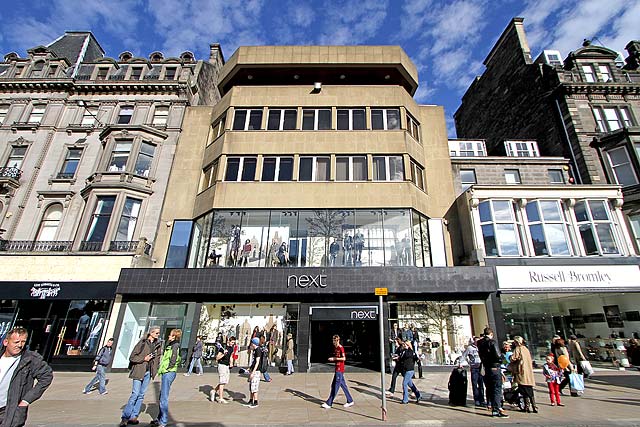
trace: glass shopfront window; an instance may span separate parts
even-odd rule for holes
[[[215,343],[225,344],[230,337],[235,337],[237,345],[237,366],[246,367],[250,365],[250,356],[249,347],[251,339],[255,337],[264,337],[271,366],[281,366],[285,364],[284,355],[286,348],[286,339],[288,332],[292,334],[294,341],[294,353],[297,347],[297,328],[299,305],[289,303],[242,304],[224,303],[204,303],[201,309],[198,335],[203,337],[204,347],[203,359],[206,366],[214,365],[216,349],[215,351]]]
[[[161,331],[160,339],[166,341],[171,330],[175,328],[182,329],[183,333],[181,341],[181,356],[183,365],[187,363],[188,345],[192,331],[191,330],[195,312],[195,303],[179,303],[175,304],[140,302],[129,302],[124,305],[124,316],[114,355],[113,368],[127,368],[129,363],[129,356],[134,347],[141,338],[145,338],[148,331],[152,326],[159,326]]]
[[[428,218],[408,209],[386,210],[330,210],[320,209],[316,210],[268,211],[251,210],[243,211],[212,211],[193,221],[188,267],[293,267],[316,266],[431,266],[427,222]]]
[[[600,293],[546,294],[542,293],[532,294],[501,294],[502,308],[505,318],[507,336],[519,335],[525,339],[535,361],[540,364],[544,363],[545,354],[549,354],[551,341],[555,334],[567,339],[572,335],[577,336],[585,356],[592,362],[604,366],[623,366],[629,363],[625,348],[629,340],[640,332],[640,293]]]

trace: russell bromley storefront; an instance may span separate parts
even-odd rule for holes
[[[443,268],[384,267],[380,268],[286,268],[128,269],[122,270],[117,291],[122,302],[118,313],[114,313],[116,346],[113,368],[127,368],[129,351],[152,324],[162,327],[162,336],[167,336],[170,328],[182,328],[184,332],[182,343],[184,360],[188,358],[197,334],[205,338],[205,364],[210,364],[209,351],[213,351],[212,343],[234,336],[238,337],[240,367],[248,363],[246,350],[251,337],[257,334],[265,334],[271,341],[269,356],[274,367],[280,366],[287,334],[291,332],[295,343],[296,367],[299,372],[322,368],[331,352],[331,335],[338,334],[342,336],[350,365],[379,370],[378,299],[374,294],[375,287],[387,287],[389,294],[384,304],[385,343],[389,343],[389,332],[395,322],[401,328],[414,326],[418,332],[420,351],[424,363],[428,365],[452,363],[472,334],[478,334],[487,324],[494,325],[491,294],[495,297],[495,279],[491,267],[449,267]],[[390,344],[384,350],[388,361]]]
[[[506,333],[511,336],[520,335],[527,341],[535,360],[541,364],[550,349],[550,342],[555,334],[568,339],[571,335],[577,336],[585,354],[591,361],[604,366],[622,366],[626,365],[625,346],[628,340],[640,334],[640,270],[635,256],[622,260],[602,259],[573,260],[574,265],[534,265],[512,266],[500,265],[496,268],[502,313],[497,312],[496,316],[504,316]]]

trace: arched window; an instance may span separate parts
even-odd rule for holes
[[[62,218],[63,207],[58,202],[49,206],[44,213],[39,229],[38,234],[35,240],[40,241],[51,241],[55,240],[57,231]]]

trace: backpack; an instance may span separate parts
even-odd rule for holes
[[[260,362],[259,371],[263,373],[267,372],[269,365],[268,352],[268,348],[267,350],[266,346],[261,346],[263,347],[260,347],[262,353]]]

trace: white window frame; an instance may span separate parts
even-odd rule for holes
[[[564,174],[562,170],[563,169],[548,169],[548,173],[549,183],[552,184],[565,184]],[[561,180],[562,181],[557,182],[552,180],[552,174],[556,172],[560,174]]]
[[[5,167],[12,167],[21,170],[28,150],[28,146],[24,145],[13,145],[9,151],[9,155],[5,164]],[[21,149],[24,148],[24,154],[20,155],[15,155],[14,153],[16,149]]]
[[[363,182],[367,181],[368,177],[368,165],[366,156],[343,156],[339,155],[341,156],[336,156],[336,181],[341,182]],[[353,175],[354,170],[353,163],[354,158],[363,159],[365,160],[365,164],[364,177],[362,180],[354,180]],[[348,175],[347,180],[338,179],[337,174],[338,169],[337,165],[338,163],[338,159],[346,159],[350,160],[348,162]]]
[[[70,161],[77,161],[72,177],[65,177],[68,179],[72,179],[77,173],[82,156],[84,152],[84,148],[72,146],[68,146],[64,159],[60,167],[58,174],[59,178],[63,174],[65,174],[66,166]],[[71,157],[71,152],[79,152],[78,157]]]
[[[46,105],[42,104],[35,104],[37,105],[33,105],[32,109],[29,115],[27,122],[31,124],[40,124],[43,120],[46,109]]]
[[[528,244],[529,244],[530,255],[534,257],[572,256],[575,252],[570,234],[570,223],[563,202],[559,200],[551,199],[537,199],[528,201],[527,208],[529,203],[537,205],[537,211],[539,219],[534,221],[529,219],[526,208],[522,209],[523,219],[526,223]],[[562,227],[569,254],[554,254],[549,241],[546,225],[561,225]],[[540,225],[545,239],[545,244],[548,254],[544,254],[536,255],[535,248],[530,227]],[[560,220],[545,219],[540,203],[548,203],[554,202],[560,214]]]
[[[121,106],[117,117],[116,124],[121,125],[127,125],[132,123],[133,116],[134,112],[134,106],[130,105],[124,105],[122,106]],[[125,123],[121,123],[121,117],[125,117],[128,116],[129,120]]]
[[[236,131],[257,131],[262,129],[262,124],[264,117],[264,110],[261,108],[238,108],[234,110],[234,119],[232,129]],[[252,112],[260,112],[260,124],[258,129],[249,129],[249,125]],[[246,114],[244,120],[244,124],[242,125],[242,129],[235,129],[236,123],[237,113],[243,110]]]
[[[401,123],[400,108],[371,108],[371,126],[372,130],[401,130]],[[373,111],[382,111],[383,123],[383,129],[374,129],[373,124]],[[397,112],[398,123],[396,128],[389,129],[388,116],[389,111]]]
[[[251,156],[232,156],[227,158],[224,179],[225,182],[254,182],[256,179],[255,174],[257,171],[257,157]],[[248,158],[255,160],[256,167],[256,171],[254,171],[254,175],[253,180],[249,181],[243,181],[242,178],[244,166],[244,161]],[[227,173],[229,165],[229,159],[239,159],[239,163],[237,175],[235,180],[227,180]]]
[[[138,226],[138,222],[141,217],[142,205],[144,200],[126,195],[119,212],[117,224],[113,233],[112,240],[108,241],[110,245],[112,241],[120,242],[128,242],[135,241],[136,230]],[[135,207],[137,202],[137,211],[132,208],[132,214],[128,217],[127,240],[118,240],[118,235],[121,223],[125,217],[124,215],[126,203],[130,200],[133,200]],[[133,228],[131,228],[131,224],[133,224]]]
[[[326,182],[330,181],[331,177],[331,156],[300,156],[299,159],[298,177],[298,181],[303,182]],[[311,180],[305,180],[301,179],[300,175],[302,160],[304,159],[310,159],[312,163]],[[327,166],[328,166],[326,179],[318,180],[318,160],[327,160]]]
[[[269,109],[267,115],[267,127],[266,125],[267,130],[275,131],[292,130],[296,130],[297,126],[297,121],[298,117],[297,113],[297,109],[293,108],[284,108],[280,109],[276,108],[274,109]],[[295,114],[295,116],[293,128],[289,129],[284,129],[285,113],[288,111],[293,111]],[[270,118],[272,114],[278,114],[279,124],[277,129],[269,129]]]
[[[157,145],[151,141],[145,140],[141,140],[136,146],[136,152],[135,161],[133,165],[133,174],[138,176],[149,177],[153,168],[154,162],[155,156],[156,158]],[[149,169],[145,170],[142,174],[139,174],[138,165],[142,157],[150,158],[149,165]],[[147,153],[143,153],[142,148],[146,145],[152,147],[153,151],[151,155]]]
[[[596,76],[595,71],[593,66],[589,64],[584,64],[581,66],[585,81],[585,82],[592,83],[596,82]]]
[[[626,147],[622,146],[605,151],[608,161],[610,167],[614,178],[617,184],[623,186],[632,186],[638,184],[638,177]],[[633,177],[634,181],[633,183],[621,183],[618,177],[617,169],[626,167],[630,170]],[[624,153],[626,161],[618,164],[614,164],[611,155],[612,152],[620,152]]]
[[[587,220],[579,221],[575,215],[575,206],[573,207],[575,222],[575,233],[583,254],[585,256],[610,256],[608,255],[618,256],[622,254],[622,250],[623,248],[619,240],[617,230],[617,224],[614,222],[613,217],[608,200],[596,199],[583,199],[576,201],[576,207],[578,203],[585,203],[586,206]],[[603,253],[600,239],[596,230],[598,224],[609,225],[614,244],[616,245],[617,252],[613,253]],[[598,252],[594,254],[587,254],[579,227],[587,224],[591,229],[592,235]],[[604,220],[594,220],[592,215],[590,203],[593,202],[603,202],[608,219]]]
[[[348,131],[357,130],[366,130],[366,108],[338,108],[336,112],[336,130],[350,130]],[[363,129],[354,129],[353,124],[353,115],[354,111],[359,111],[363,113],[364,125]],[[339,124],[338,115],[340,111],[346,111],[348,114],[348,124],[347,129],[340,129]]]
[[[505,147],[506,152],[508,157],[538,157],[540,156],[537,143],[536,141],[504,141]]]
[[[486,150],[484,141],[455,141],[449,141],[450,157],[481,157],[486,156]]]
[[[507,185],[518,185],[522,183],[521,177],[519,169],[505,169],[504,171],[505,181]],[[516,172],[513,176],[514,176],[518,179],[514,182],[509,182],[509,181],[508,177],[510,173]]]
[[[611,70],[609,66],[604,64],[602,65],[598,65],[598,69],[601,79],[602,82],[613,82],[613,80]]]
[[[107,166],[107,171],[112,172],[123,172],[127,171],[128,166],[133,152],[134,152],[134,139],[123,139],[121,140],[115,140],[112,149],[110,153],[109,160]],[[118,169],[114,162],[114,158],[126,158],[123,169]],[[123,150],[117,150],[119,144],[128,144],[129,148],[127,151]],[[126,156],[124,155],[126,152]]]
[[[325,108],[303,108],[302,111],[301,130],[306,131],[331,130],[333,129],[333,122],[332,117],[331,108]],[[329,129],[319,129],[319,111],[329,111],[330,117]],[[304,129],[304,118],[305,112],[310,112],[308,111],[313,111],[314,115],[314,120],[313,129]]]
[[[8,115],[9,108],[9,104],[0,104],[0,126],[3,125]]]
[[[477,178],[475,169],[463,168],[465,169],[460,169],[460,180],[463,193],[465,191],[473,185],[477,184]],[[463,172],[471,172],[473,175],[473,180],[472,182],[466,181],[466,183],[463,179]]]
[[[274,156],[268,155],[270,156],[263,156],[262,161],[263,162],[261,174],[260,181],[265,182],[289,182],[293,181],[294,175],[293,177],[294,156]],[[292,172],[290,180],[280,180],[279,173],[280,175],[280,163],[282,158],[291,160],[291,164]],[[264,172],[264,163],[266,159],[275,159],[275,163],[274,180],[263,180]]]
[[[634,125],[631,117],[629,108],[626,106],[593,106],[592,109],[596,122],[597,128],[599,132],[611,132],[626,127],[630,127]],[[611,127],[611,123],[615,123],[615,127]]]
[[[489,221],[482,222],[479,215],[480,234],[482,238],[483,249],[485,250],[485,256],[490,257],[523,257],[522,224],[515,206],[513,200],[507,199],[487,199],[481,201],[480,204],[487,202],[489,203],[491,217]],[[518,254],[513,254],[503,255],[496,230],[496,224],[512,224],[515,234],[515,238],[518,249]],[[493,233],[496,244],[498,255],[490,255],[486,253],[486,249],[484,241],[484,234],[481,228],[486,225],[491,225],[493,228]],[[511,218],[510,220],[496,219],[494,211],[494,202],[509,202]],[[478,205],[478,216],[480,213],[480,208]]]
[[[411,179],[413,184],[421,190],[424,191],[426,190],[424,174],[424,168],[416,163],[415,161],[411,160]]]
[[[386,181],[387,182],[399,182],[404,181],[406,176],[404,168],[404,159],[402,155],[388,155],[382,156],[374,155],[372,158],[374,168],[376,159],[383,159],[384,163],[384,179],[378,179],[375,175],[375,169],[374,172],[374,176],[371,178],[375,181],[380,182]],[[402,179],[391,179],[390,166],[390,158],[399,158],[402,170]]]
[[[417,142],[421,142],[420,135],[420,125],[416,119],[410,114],[407,111],[406,115],[407,125],[407,131]]]
[[[64,214],[64,208],[62,203],[56,202],[48,205],[44,211],[34,240],[37,241],[56,241],[60,227]],[[46,229],[47,230],[51,229],[53,228],[52,238],[49,240],[43,240],[42,236]],[[51,219],[52,214],[59,213],[60,217]],[[51,226],[55,224],[55,226]]]
[[[155,106],[154,113],[152,119],[152,125],[157,126],[165,126],[168,124],[168,120],[170,107],[165,105]]]

